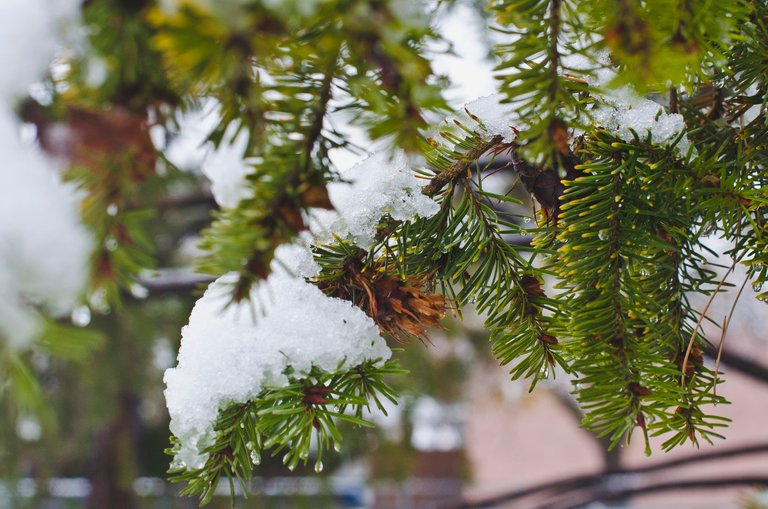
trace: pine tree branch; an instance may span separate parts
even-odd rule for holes
[[[203,245],[211,254],[202,264],[202,270],[214,274],[232,271],[239,272],[239,278],[233,285],[232,300],[237,303],[247,298],[255,282],[268,277],[275,249],[282,243],[290,242],[299,232],[307,229],[301,212],[313,206],[331,208],[325,185],[330,171],[324,158],[330,142],[323,136],[323,129],[332,95],[333,83],[338,70],[342,42],[338,41],[332,49],[302,62],[294,62],[295,68],[285,69],[278,67],[273,73],[273,89],[280,90],[283,97],[272,109],[285,115],[287,119],[273,118],[265,129],[270,130],[260,154],[261,161],[246,178],[253,191],[252,196],[242,199],[235,208],[222,210],[215,222],[204,233]],[[309,103],[294,97],[298,92],[314,94],[315,99]],[[296,132],[304,135],[296,140]]]

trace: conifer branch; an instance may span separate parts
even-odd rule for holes
[[[346,422],[356,426],[372,426],[363,417],[363,410],[373,405],[383,412],[383,400],[396,401],[397,394],[383,378],[405,373],[394,360],[384,363],[374,360],[360,365],[327,373],[316,370],[303,376],[292,377],[288,386],[264,388],[252,401],[233,405],[221,411],[214,427],[216,434],[211,445],[202,452],[207,456],[202,466],[175,465],[169,472],[171,481],[187,483],[181,494],[200,496],[201,506],[210,502],[222,476],[228,477],[231,487],[235,478],[242,485],[252,477],[264,454],[276,455],[282,452],[284,464],[291,470],[309,462],[310,446],[316,446],[315,471],[323,470],[323,457],[330,449],[341,450],[342,438],[338,428],[340,422]],[[178,454],[182,444],[173,438],[171,446],[166,452],[172,455]]]
[[[190,105],[211,104],[216,118],[205,142],[219,155],[234,149],[232,168],[246,182],[229,197],[221,196],[211,164],[212,193],[221,204],[204,236],[204,270],[219,278],[200,302],[184,333],[185,351],[167,378],[174,433],[175,477],[208,501],[222,476],[247,481],[263,453],[282,454],[289,468],[315,460],[340,443],[340,422],[366,426],[363,409],[397,399],[387,377],[402,373],[394,362],[379,362],[390,353],[381,333],[399,340],[415,337],[429,344],[428,328],[438,327],[447,307],[475,306],[491,333],[491,350],[514,378],[529,377],[534,385],[558,366],[573,373],[586,424],[614,446],[639,427],[645,435],[664,435],[663,449],[716,438],[727,421],[707,409],[726,401],[715,393],[721,375],[703,362],[707,343],[700,330],[709,313],[692,307],[689,294],[715,295],[726,286],[708,266],[706,236],[718,233],[734,245],[725,253],[744,265],[761,299],[768,300],[768,156],[768,3],[751,1],[671,3],[663,0],[499,0],[489,3],[507,40],[495,48],[502,101],[482,100],[468,122],[456,121],[424,144],[431,113],[449,111],[427,50],[438,37],[428,13],[400,12],[404,3],[379,0],[304,2],[169,2],[90,1],[82,7],[88,50],[67,55],[45,83],[50,109],[27,100],[21,115],[36,124],[41,148],[75,166],[68,174],[85,193],[80,210],[98,245],[91,264],[95,303],[105,288],[114,306],[118,288],[145,282],[150,293],[189,290],[196,280],[138,278],[154,261],[147,210],[201,202],[155,197],[187,185],[198,176],[177,174],[170,152],[159,155],[149,134],[149,124],[184,139],[183,119]],[[51,253],[25,267],[36,241],[26,243],[27,230],[8,220],[0,228],[11,269],[0,275],[9,293],[0,315],[29,318],[29,329],[62,330],[41,316],[58,310],[59,298],[43,295],[54,273]],[[372,141],[385,141],[396,157],[366,160],[380,178],[359,181],[332,167],[331,150],[353,147],[347,129],[329,125],[337,119],[363,129]],[[524,227],[528,206],[503,189],[491,189],[480,173],[496,155],[511,154],[513,173],[540,205],[535,228]],[[282,299],[252,328],[209,306],[221,286],[233,301],[259,301],[273,283]],[[294,240],[322,218],[315,209],[337,209],[328,237],[314,235],[311,254]],[[45,336],[29,347],[80,360],[86,348],[67,338],[54,341]],[[343,320],[312,323],[279,312],[314,310],[331,303],[349,314]],[[247,337],[253,331],[275,340],[261,359],[280,359],[270,366],[251,361]],[[10,387],[19,395],[33,370],[13,355]],[[1,93],[0,121],[15,136],[14,93]],[[47,165],[8,137],[9,162]],[[422,152],[431,168],[415,171],[429,181],[420,192],[406,156]],[[270,321],[310,326],[290,339],[281,328],[261,327]],[[305,337],[316,335],[319,355],[289,356],[289,346],[306,355]],[[349,181],[352,207],[325,186]],[[107,60],[104,82],[93,81],[92,63]],[[210,385],[208,369],[235,377]],[[55,116],[68,129],[65,142],[53,128]],[[511,245],[510,240],[534,233],[531,245]],[[289,265],[315,261],[320,274]],[[212,351],[207,340],[213,329],[219,336]],[[544,291],[545,280],[554,278],[555,291]],[[30,381],[26,391],[38,394],[40,385]],[[15,335],[13,319],[1,333]],[[193,404],[207,412],[183,414]],[[62,210],[77,211],[74,197]],[[318,313],[316,320],[343,312]]]

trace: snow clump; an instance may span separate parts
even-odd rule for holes
[[[0,5],[0,62],[5,70],[0,76],[0,100],[3,108],[9,107],[8,101],[24,95],[30,85],[41,78],[52,61],[59,42],[62,27],[75,20],[79,10],[80,0],[1,0]]]
[[[34,148],[23,145],[12,122],[0,117],[0,153],[4,154],[4,163],[0,168],[0,335],[17,346],[28,344],[38,332],[39,325],[34,305],[41,305],[56,316],[73,310],[87,279],[87,264],[92,241],[80,221],[78,209],[79,199],[75,189],[61,183],[50,161]]]
[[[663,145],[674,142],[679,135],[685,131],[685,124],[682,115],[673,113],[666,113],[661,105],[648,99],[641,97],[628,86],[617,90],[609,92],[604,98],[605,104],[592,111],[594,122],[596,126],[602,127],[620,139],[629,142],[635,139],[633,131],[643,140],[650,134],[651,142],[658,145]],[[674,148],[683,156],[687,154],[691,143],[684,134]]]
[[[247,182],[247,176],[255,171],[254,164],[259,158],[245,158],[249,133],[233,124],[228,127],[217,148],[209,139],[209,135],[221,121],[221,106],[214,98],[207,98],[199,109],[190,110],[179,115],[177,119],[179,130],[167,141],[161,138],[155,141],[156,148],[163,151],[167,159],[180,170],[193,172],[201,171],[211,183],[211,191],[217,204],[223,208],[235,208],[241,200],[251,197],[253,193]]]
[[[204,296],[196,303],[187,326],[183,330],[177,366],[165,372],[166,400],[171,417],[171,430],[181,443],[174,462],[191,469],[201,467],[208,458],[204,451],[215,439],[214,426],[220,411],[233,404],[244,403],[258,396],[265,388],[286,386],[290,376],[301,377],[314,368],[329,372],[351,368],[367,361],[385,362],[392,355],[375,322],[351,302],[327,296],[317,287],[303,279],[319,274],[319,269],[309,248],[310,243],[331,241],[334,235],[351,240],[364,248],[373,244],[377,226],[384,215],[403,221],[419,216],[428,217],[438,212],[439,204],[420,192],[424,182],[416,178],[407,155],[400,151],[376,153],[340,175],[342,182],[328,183],[327,190],[334,210],[314,209],[309,214],[310,232],[304,232],[295,243],[278,247],[267,279],[255,285],[248,301],[229,305],[235,274],[225,275],[210,285]],[[201,169],[211,179],[215,199],[224,207],[234,207],[248,193],[245,167],[249,161],[242,161],[245,141],[242,134],[206,157]]]
[[[519,119],[516,114],[514,105],[501,102],[506,97],[502,94],[494,94],[489,96],[481,97],[468,103],[463,107],[473,115],[479,118],[489,134],[494,135],[502,135],[504,143],[513,141],[516,137],[513,124],[519,124]]]
[[[231,297],[231,285],[237,275],[225,275],[210,285],[204,296],[196,303],[187,326],[182,331],[182,344],[178,358],[178,366],[165,372],[166,399],[171,418],[170,429],[182,444],[175,460],[191,469],[202,467],[208,456],[202,452],[215,438],[214,426],[220,410],[232,404],[244,403],[256,397],[263,388],[285,386],[290,382],[286,373],[289,368],[296,377],[308,373],[313,367],[330,372],[342,367],[350,368],[369,360],[387,360],[391,353],[373,320],[351,302],[326,296],[321,290],[302,279],[319,271],[307,250],[295,245],[281,247],[275,257],[281,260],[273,263],[270,277],[255,287],[248,302],[226,306]],[[254,316],[254,303],[259,303],[258,316]]]
[[[326,296],[319,288],[303,279],[319,274],[319,269],[308,246],[319,239],[306,231],[296,243],[277,247],[269,278],[255,286],[248,301],[230,305],[231,285],[238,276],[229,273],[212,283],[193,309],[188,325],[183,329],[177,367],[165,371],[166,401],[171,417],[171,430],[181,443],[175,462],[189,468],[200,468],[208,458],[203,451],[215,440],[214,425],[222,408],[254,399],[264,388],[284,386],[289,383],[288,372],[300,377],[314,368],[330,372],[341,368],[351,368],[367,361],[386,361],[391,353],[375,322],[351,302]],[[358,245],[367,247],[373,243],[377,224],[387,214],[396,220],[409,220],[416,216],[428,217],[439,211],[439,204],[420,193],[423,183],[417,179],[404,152],[375,154],[342,174],[343,182],[328,184],[328,192],[335,211],[317,210],[311,214],[312,231],[330,240],[333,234],[354,240]]]
[[[244,157],[248,140],[248,132],[243,130],[235,135],[230,125],[219,146],[214,150],[210,150],[203,161],[201,169],[203,173],[211,182],[211,190],[217,203],[224,208],[235,208],[241,200],[249,198],[254,194],[247,184],[247,176],[255,171],[253,165],[249,164],[249,159]]]
[[[356,245],[366,248],[374,243],[376,228],[383,216],[388,215],[394,220],[403,221],[411,220],[417,216],[425,218],[433,216],[439,211],[439,204],[421,193],[421,188],[429,182],[425,179],[421,180],[415,176],[408,158],[402,150],[390,155],[387,151],[374,154],[351,168],[341,173],[342,182],[327,184],[329,197],[335,211],[316,210],[311,213],[310,227],[321,241],[332,241],[332,234],[354,241]]]
[[[66,313],[74,308],[87,280],[87,263],[91,247],[91,239],[79,220],[79,199],[75,189],[62,183],[53,162],[45,157],[37,147],[22,142],[18,123],[13,112],[14,103],[43,74],[53,58],[58,40],[57,29],[61,24],[74,19],[80,3],[73,0],[4,0],[0,5],[0,67],[13,70],[0,75],[0,151],[4,159],[0,169],[0,337],[14,348],[27,346],[39,334],[41,326],[37,306],[57,316]]]

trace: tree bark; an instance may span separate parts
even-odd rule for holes
[[[98,434],[92,458],[90,475],[91,491],[86,503],[87,509],[136,509],[138,505],[133,487],[133,482],[138,473],[136,453],[140,423],[138,412],[139,398],[134,394],[124,392],[120,394],[118,411],[108,426]]]

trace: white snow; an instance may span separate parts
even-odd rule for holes
[[[320,267],[315,261],[310,248],[311,236],[303,234],[293,243],[280,245],[275,251],[274,259],[271,265],[272,272],[279,275],[298,277],[312,277],[320,274]]]
[[[79,0],[3,0],[0,4],[0,61],[5,71],[0,74],[0,101],[7,101],[24,95],[30,85],[41,78],[50,64],[56,50],[62,25],[72,22],[79,10]]]
[[[563,74],[572,74],[576,73],[576,77],[586,80],[588,84],[594,87],[604,89],[608,88],[615,79],[617,75],[616,70],[612,67],[609,50],[605,49],[596,52],[580,53],[572,53],[564,56],[561,61],[561,65]]]
[[[591,118],[583,119],[584,124],[603,128],[622,140],[629,142],[635,139],[633,130],[643,141],[650,132],[652,143],[662,146],[673,142],[685,129],[684,119],[681,114],[667,113],[662,105],[639,95],[630,85],[617,88],[610,86],[618,74],[611,64],[609,51],[603,50],[595,54],[585,55],[576,53],[564,57],[562,62],[566,73],[573,72],[603,93],[595,95],[597,107],[590,111]],[[690,141],[684,134],[674,149],[682,156],[686,156],[690,147]],[[581,134],[582,130],[578,128],[574,134]]]
[[[510,142],[515,139],[515,135],[513,127],[520,127],[520,120],[515,112],[515,108],[513,104],[506,104],[501,102],[505,97],[501,94],[495,94],[487,96],[481,97],[466,104],[464,108],[473,115],[479,118],[489,134],[493,136],[498,135],[502,135],[505,142]]]
[[[22,143],[20,129],[13,112],[13,104],[34,82],[42,77],[56,50],[58,25],[73,19],[79,5],[77,1],[5,0],[0,5],[0,67],[13,71],[0,75],[0,153],[4,154],[0,169],[0,337],[13,347],[24,347],[38,334],[40,327],[37,306],[55,315],[63,315],[74,308],[87,280],[87,261],[90,253],[91,239],[79,220],[79,198],[74,188],[61,182],[54,163],[48,159],[33,145]]]
[[[340,177],[346,181],[328,184],[328,192],[335,211],[316,210],[311,213],[310,227],[320,240],[330,241],[333,234],[353,241],[359,246],[366,248],[373,244],[377,227],[381,218],[387,214],[395,220],[404,221],[419,217],[430,217],[438,212],[439,206],[437,202],[421,194],[421,188],[429,182],[424,179],[420,180],[415,176],[408,158],[403,151],[397,151],[393,154],[383,151],[371,156],[348,170],[341,172]]]
[[[643,140],[650,134],[653,144],[662,145],[672,143],[685,129],[684,119],[681,114],[666,113],[661,105],[649,99],[641,97],[629,87],[624,87],[619,89],[611,91],[604,96],[604,103],[591,112],[595,126],[603,127],[617,137],[627,142],[635,140],[632,130]],[[684,135],[674,148],[682,155],[686,155],[690,146],[688,137]]]
[[[202,164],[213,147],[207,141],[208,136],[220,121],[219,104],[214,100],[204,101],[200,108],[191,109],[177,114],[176,121],[178,125],[178,131],[172,133],[172,138],[165,140],[165,129],[158,126],[157,132],[158,136],[156,141],[153,137],[156,148],[163,151],[166,158],[175,166],[181,170],[192,172],[201,170]]]
[[[254,159],[245,156],[249,133],[242,129],[238,134],[232,124],[226,131],[224,138],[218,147],[208,153],[202,165],[202,170],[205,175],[212,182],[211,189],[215,199],[222,208],[235,208],[241,200],[252,197],[252,191],[247,184],[247,176],[255,171],[253,164]]]
[[[284,386],[290,382],[285,370],[291,369],[296,378],[316,367],[325,371],[333,371],[342,366],[353,367],[367,360],[388,359],[391,353],[373,320],[350,302],[326,296],[314,285],[297,276],[317,272],[301,246],[283,246],[277,255],[283,264],[273,263],[273,274],[252,291],[251,302],[260,304],[259,316],[255,316],[251,303],[226,306],[231,294],[232,275],[226,275],[210,285],[204,296],[195,305],[188,324],[182,331],[182,344],[178,358],[178,367],[165,371],[166,399],[171,417],[171,430],[182,444],[176,460],[191,468],[200,467],[207,458],[201,451],[214,439],[213,426],[220,410],[231,404],[243,403],[255,397],[265,387]],[[282,266],[291,267],[296,276],[286,273]]]
[[[238,130],[237,124],[232,124],[227,128],[218,148],[207,138],[221,120],[220,104],[214,98],[206,98],[198,109],[192,109],[177,116],[178,130],[167,142],[162,135],[153,140],[157,149],[163,151],[167,160],[182,171],[201,171],[211,181],[211,190],[217,203],[224,208],[235,208],[241,200],[253,195],[247,184],[246,177],[255,171],[254,164],[260,159],[253,157],[245,157],[249,132],[244,129]]]
[[[215,437],[213,427],[220,411],[229,405],[249,401],[266,387],[288,384],[287,369],[299,376],[314,367],[327,371],[358,365],[366,360],[387,359],[392,355],[373,320],[351,302],[326,296],[317,287],[302,278],[317,275],[319,269],[308,246],[317,240],[305,232],[296,243],[277,247],[269,278],[255,287],[248,302],[228,306],[234,275],[226,275],[212,284],[193,309],[189,323],[182,331],[182,341],[177,367],[165,371],[166,399],[171,417],[171,431],[182,442],[176,461],[190,468],[200,467],[207,458],[203,452]],[[418,215],[426,217],[439,211],[439,204],[420,193],[423,183],[416,179],[406,154],[382,152],[343,172],[341,176],[350,182],[331,183],[327,189],[336,211],[317,210],[313,217],[313,230],[330,239],[331,233],[350,238],[365,248],[374,242],[375,227],[386,213],[398,220],[408,220]],[[220,172],[204,170],[212,179],[217,201],[227,207],[216,179],[225,175],[224,181],[236,183],[231,167],[243,162],[232,155],[230,166],[222,165]]]
[[[329,197],[336,210],[313,210],[310,215],[311,234],[306,232],[293,244],[280,246],[276,251],[269,278],[255,287],[248,303],[226,306],[230,299],[233,275],[226,275],[212,284],[193,310],[189,323],[182,331],[182,342],[177,367],[166,371],[166,399],[171,417],[171,431],[182,442],[176,461],[192,469],[202,465],[206,459],[203,451],[215,437],[213,427],[220,411],[232,404],[250,400],[266,387],[288,384],[287,369],[299,376],[314,367],[327,371],[358,365],[366,360],[387,359],[392,355],[373,320],[350,302],[325,296],[318,288],[302,279],[318,274],[319,270],[308,247],[311,242],[330,241],[334,234],[349,239],[366,248],[373,243],[377,225],[385,214],[397,220],[408,220],[417,216],[428,217],[439,211],[439,204],[420,193],[426,182],[416,178],[406,153],[382,151],[341,172],[343,182],[328,184]],[[249,194],[245,178],[252,168],[243,158],[245,134],[227,133],[228,142],[203,157],[202,170],[211,181],[215,198],[222,207],[232,207]],[[206,150],[204,134],[182,129],[181,146]]]
[[[617,75],[615,70],[611,65],[609,52],[604,50],[592,55],[573,54],[563,58],[563,65],[569,70],[583,73],[579,77],[585,78],[590,85],[601,90],[601,94],[596,95],[598,107],[590,111],[591,120],[585,120],[585,124],[603,128],[622,140],[629,142],[635,139],[633,130],[643,141],[650,132],[652,142],[658,145],[671,144],[685,129],[684,119],[681,114],[667,113],[660,104],[641,96],[629,85],[616,88],[610,87]],[[685,134],[674,148],[685,157],[690,147],[690,142]]]
[[[61,183],[50,162],[34,148],[23,146],[19,140],[14,125],[3,117],[0,121],[0,152],[4,157],[4,163],[0,167],[0,296],[0,334],[13,343],[21,345],[31,340],[37,331],[37,321],[31,304],[41,304],[49,311],[60,314],[70,311],[74,306],[87,278],[87,262],[91,247],[89,236],[80,222],[78,211],[79,199],[74,189]]]

